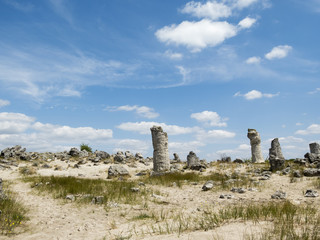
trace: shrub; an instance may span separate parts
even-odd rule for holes
[[[80,149],[81,151],[86,150],[88,152],[92,153],[92,148],[88,146],[90,145],[82,143],[80,146]]]

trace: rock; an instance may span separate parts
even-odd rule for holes
[[[202,187],[203,192],[204,191],[207,191],[213,188],[214,184],[215,183],[211,180],[207,181]]]
[[[122,151],[118,151],[116,155],[114,157],[114,161],[117,163],[124,163],[126,162],[126,158]]]
[[[110,154],[106,153],[108,152],[102,151],[95,151],[96,158],[97,157],[99,157],[101,159],[109,159],[110,158]]]
[[[271,171],[275,171],[284,169],[285,165],[285,159],[282,153],[280,145],[278,138],[274,138],[271,143],[271,147],[269,150],[269,157],[270,169]]]
[[[153,147],[154,151],[153,152],[153,171],[156,172],[166,172],[170,170],[170,162],[168,148],[168,138],[167,133],[163,131],[163,129],[159,126],[154,126],[150,129],[151,131]]]
[[[90,161],[94,163],[99,163],[101,159],[100,157],[95,157],[88,160],[92,160]]]
[[[200,171],[202,172],[203,171],[206,169],[206,166],[202,164],[198,163],[199,164],[194,164],[190,166],[190,168],[191,170]]]
[[[140,192],[140,189],[135,187],[134,187],[130,189],[132,192]]]
[[[297,170],[293,172],[293,177],[299,178],[303,177],[302,176],[299,170]]]
[[[261,150],[261,145],[260,147],[261,139],[259,133],[254,129],[248,129],[248,132],[247,136],[250,140],[251,149],[252,157],[252,162],[255,163],[260,163],[264,162],[264,159]]]
[[[286,193],[280,190],[277,190],[279,191],[275,191],[277,192],[270,197],[273,199],[286,199]]]
[[[315,142],[314,143],[310,143],[309,145],[310,151],[310,153],[318,155],[320,155],[320,144],[319,144]]]
[[[134,158],[133,154],[129,151],[125,151],[125,157],[128,158]]]
[[[71,194],[67,195],[66,198],[67,200],[71,200],[72,202],[76,200],[75,196]]]
[[[316,192],[318,191],[312,190],[307,190],[305,194],[305,197],[317,197],[320,195]]]
[[[112,165],[114,166],[110,166],[108,170],[108,176],[109,180],[110,178],[119,177],[129,177],[130,175],[127,169],[119,165]]]
[[[219,198],[224,199],[230,199],[234,197],[230,194],[221,194],[219,197]]]
[[[135,158],[138,160],[142,160],[143,159],[143,155],[140,153],[138,152],[135,154]]]
[[[94,204],[102,204],[104,201],[104,196],[95,196],[97,197],[93,197],[91,202]]]
[[[309,163],[314,163],[312,162],[320,161],[320,156],[318,154],[310,153],[306,153],[304,156],[307,160]]]
[[[245,193],[247,191],[245,189],[241,188],[234,188],[234,187],[230,190],[233,192],[241,193]]]
[[[198,166],[202,165],[200,163],[200,161],[196,154],[192,151],[190,151],[187,157],[187,167],[190,168],[193,166]]]
[[[89,152],[85,150],[83,150],[79,152],[79,157],[81,158],[88,157],[89,156]]]
[[[4,158],[4,159],[13,158],[20,158],[21,155],[25,153],[26,149],[27,148],[23,148],[19,145],[17,145],[15,146],[10,148],[6,148],[2,150],[0,156]]]
[[[283,176],[284,175],[288,175],[290,172],[291,168],[290,167],[288,167],[286,168],[282,171]]]
[[[42,165],[42,168],[51,168],[51,166],[45,163],[45,164]]]
[[[227,156],[223,157],[222,157],[220,161],[223,162],[227,163],[231,163],[232,162],[231,157]]]
[[[295,165],[296,164],[297,164],[305,166],[307,161],[305,159],[297,158],[294,160]]]
[[[311,177],[316,176],[320,176],[320,169],[308,168],[306,169],[304,169],[303,174],[304,176]]]
[[[75,148],[71,148],[69,152],[69,156],[70,155],[73,157],[79,157],[80,153],[80,150],[74,147]]]
[[[245,162],[241,159],[236,159],[232,162],[236,163],[240,163],[240,164]]]
[[[174,159],[173,158],[173,163],[180,163],[181,161],[181,160],[178,154],[177,153],[173,153]]]

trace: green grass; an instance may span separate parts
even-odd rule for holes
[[[45,191],[51,193],[54,198],[60,198],[65,199],[68,194],[71,194],[77,197],[76,198],[77,202],[81,202],[86,203],[91,202],[93,197],[103,196],[103,200],[102,203],[107,203],[111,201],[114,201],[118,203],[122,203],[131,204],[139,202],[142,198],[147,196],[147,191],[142,187],[139,192],[134,192],[130,189],[137,186],[136,182],[122,181],[109,181],[98,179],[80,179],[73,177],[43,177],[29,177],[25,178],[26,181],[31,183],[31,186],[36,186],[35,188],[41,192]]]
[[[144,181],[149,184],[155,185],[172,186],[172,185],[174,182],[176,183],[178,187],[180,187],[184,184],[188,182],[199,182],[201,179],[198,173],[191,172],[189,173],[182,173],[176,172],[178,173],[171,173],[159,176],[152,176],[145,178],[145,180]]]
[[[22,204],[18,201],[17,200],[14,194],[8,190],[7,186],[4,186],[4,191],[5,195],[4,197],[0,197],[0,208],[1,212],[0,217],[0,233],[3,235],[10,235],[15,233],[15,228],[19,226],[20,226],[20,224],[27,220],[27,219],[26,215],[27,211]]]

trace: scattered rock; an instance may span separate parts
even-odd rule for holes
[[[304,176],[311,177],[316,176],[320,176],[320,169],[308,168],[306,169],[304,169],[303,174]]]
[[[102,204],[104,201],[104,196],[95,196],[97,197],[93,197],[91,202],[94,204]]]
[[[245,193],[247,191],[245,189],[241,188],[234,188],[234,187],[230,190],[233,192],[241,193]]]
[[[219,197],[219,198],[224,199],[232,199],[233,197],[233,195],[229,194],[221,194]]]
[[[71,202],[75,201],[76,199],[74,195],[70,194],[66,196],[67,201],[68,200],[71,200]]]
[[[272,199],[286,199],[286,193],[280,190],[277,191],[272,195],[271,196]]]
[[[79,157],[80,153],[80,150],[79,149],[74,147],[75,148],[71,148],[69,152],[69,155],[73,157]]]
[[[297,178],[301,178],[302,176],[299,170],[297,170],[293,172],[293,177]]]
[[[140,192],[140,189],[135,187],[134,187],[130,189],[132,192]]]
[[[305,197],[318,197],[319,195],[316,190],[307,190],[305,194]]]
[[[207,191],[213,188],[214,184],[215,183],[211,180],[207,181],[202,187],[203,192],[204,191]]]
[[[95,151],[96,158],[97,157],[101,159],[109,159],[110,158],[110,154],[106,153],[108,152],[102,151]]]
[[[114,157],[114,162],[117,163],[124,163],[126,162],[126,158],[122,151],[118,151]]]
[[[240,164],[245,162],[241,159],[236,159],[232,162],[236,163],[240,163]]]

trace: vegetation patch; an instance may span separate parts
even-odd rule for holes
[[[29,177],[25,178],[26,181],[31,183],[31,186],[34,187],[41,192],[43,191],[50,192],[54,198],[59,198],[66,199],[67,196],[74,196],[69,198],[71,201],[75,200],[78,202],[88,203],[89,202],[102,203],[100,204],[107,203],[113,201],[113,202],[131,204],[136,203],[143,198],[147,196],[147,192],[145,188],[139,188],[139,191],[134,191],[131,189],[136,188],[137,184],[135,182],[125,181],[108,181],[100,179],[81,179],[73,177],[54,177],[56,176],[46,177],[43,176],[39,177]]]

